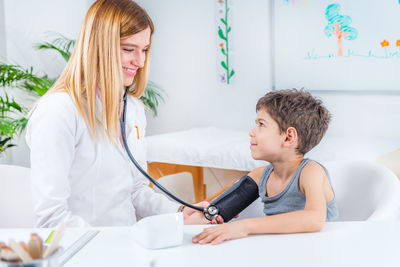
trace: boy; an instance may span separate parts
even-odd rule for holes
[[[330,119],[330,115],[327,109],[322,106],[322,102],[313,98],[311,94],[302,90],[287,90],[275,91],[268,93],[258,101],[256,108],[257,113],[256,126],[250,132],[250,146],[252,157],[257,160],[264,160],[270,162],[268,166],[255,169],[249,173],[247,179],[254,181],[260,197],[264,204],[264,213],[268,216],[241,220],[208,228],[193,238],[193,243],[203,244],[207,243],[216,244],[228,240],[245,237],[249,234],[316,232],[322,229],[326,221],[337,220],[338,212],[334,194],[328,175],[324,167],[318,163],[304,158],[305,154],[318,144],[327,130]],[[229,189],[223,194],[226,198],[229,193]],[[229,205],[238,205],[233,202]],[[221,223],[221,217],[217,220]]]

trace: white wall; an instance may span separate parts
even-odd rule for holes
[[[22,0],[15,1],[13,0],[4,0],[5,20],[5,29],[7,53],[8,60],[22,65],[27,67],[34,66],[37,70],[46,72],[51,77],[57,76],[62,70],[64,66],[63,60],[55,53],[51,53],[34,50],[33,45],[44,41],[48,41],[52,39],[50,32],[58,32],[69,38],[76,38],[78,34],[84,15],[87,10],[87,1],[73,0],[68,1],[62,0],[42,0],[38,1]]]
[[[4,13],[5,15],[4,8],[4,2],[2,1],[0,1],[0,63],[6,57],[6,53],[5,34],[5,20]]]
[[[154,21],[156,30],[153,41],[150,79],[159,84],[168,94],[167,102],[159,107],[159,117],[148,116],[148,135],[187,129],[193,127],[210,126],[247,131],[253,126],[255,117],[255,106],[257,99],[272,87],[271,67],[269,1],[261,0],[242,1],[236,0],[234,7],[234,63],[236,70],[236,78],[231,86],[225,87],[218,84],[216,74],[216,59],[215,1],[183,0],[137,0],[146,9]],[[38,52],[31,48],[32,43],[40,41],[45,37],[44,32],[50,30],[60,32],[71,38],[75,38],[88,6],[93,0],[88,1],[44,0],[39,1],[19,0],[4,0],[7,53],[8,58],[27,66],[32,65],[52,75],[58,74],[64,65],[61,59]],[[369,137],[379,140],[396,139],[393,149],[400,146],[400,126],[398,122],[400,117],[400,95],[319,94],[315,94],[322,98],[333,115],[333,121],[327,135],[352,138]],[[17,156],[12,157],[12,163],[26,165],[28,160],[25,156],[27,151],[23,151]]]
[[[169,96],[168,101],[160,106],[160,115],[155,118],[149,117],[148,133],[152,134],[180,130],[192,127],[206,126],[210,125],[232,129],[247,130],[253,126],[255,115],[255,105],[258,98],[271,89],[270,46],[270,12],[269,1],[262,0],[242,1],[235,0],[235,17],[234,26],[237,30],[234,40],[235,44],[237,76],[231,87],[219,87],[215,77],[216,66],[215,55],[216,32],[215,27],[215,1],[177,0],[164,1],[150,0],[138,0],[140,4],[145,7],[155,23],[156,31],[154,38],[150,79],[160,84],[167,92]],[[334,116],[327,136],[354,136],[393,138],[400,138],[400,124],[396,122],[400,119],[400,95],[358,94],[334,93],[314,93],[322,99]]]
[[[40,74],[46,73],[51,77],[56,77],[61,72],[65,65],[64,61],[56,52],[42,51],[38,51],[33,48],[34,44],[45,41],[50,41],[55,37],[48,32],[58,32],[69,38],[75,39],[78,34],[85,14],[92,0],[83,1],[81,0],[42,0],[38,1],[24,0],[0,0],[0,50],[4,44],[5,49],[0,52],[0,56],[3,56],[1,52],[6,52],[4,55],[8,63],[17,64],[27,67],[33,66],[35,71]],[[24,140],[24,135],[15,140],[18,146],[7,150],[4,158],[0,158],[0,162],[25,166],[29,166],[29,152]],[[10,93],[20,102],[29,107],[34,100],[25,93],[14,91]]]
[[[271,88],[270,67],[269,2],[264,0],[240,1],[235,1],[233,6],[232,39],[235,53],[233,57],[236,74],[232,85],[228,87],[221,86],[218,82],[216,73],[217,63],[216,59],[217,47],[216,22],[216,1],[180,0],[161,1],[153,0],[139,0],[138,3],[144,7],[152,18],[155,25],[155,33],[153,41],[150,79],[161,85],[168,93],[168,101],[160,107],[160,115],[155,118],[149,117],[148,134],[152,134],[186,129],[191,127],[214,126],[232,129],[248,129],[253,124],[255,117],[255,106],[256,100]]]
[[[352,138],[362,137],[388,139],[396,139],[400,141],[400,95],[376,94],[344,94],[316,93],[315,95],[321,98],[329,109],[333,116],[329,131],[329,136],[346,136]],[[397,143],[400,148],[400,142],[397,142]]]

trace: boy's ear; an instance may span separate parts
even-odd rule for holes
[[[298,142],[298,137],[297,130],[293,127],[289,127],[286,131],[286,136],[284,142],[287,146],[297,146]]]

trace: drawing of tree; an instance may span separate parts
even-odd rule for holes
[[[338,56],[343,56],[343,39],[349,40],[353,40],[357,38],[359,32],[355,28],[349,27],[352,21],[350,17],[346,15],[339,15],[340,5],[338,4],[330,4],[326,9],[325,16],[328,21],[328,25],[324,29],[325,34],[329,37],[333,35],[337,37],[338,47]]]

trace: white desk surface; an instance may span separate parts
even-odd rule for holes
[[[184,226],[184,242],[182,246],[156,250],[148,250],[141,247],[132,240],[130,227],[99,228],[101,232],[63,266],[69,267],[92,266],[153,266],[157,267],[168,266],[264,266],[302,266],[335,267],[350,266],[375,267],[382,266],[387,267],[400,266],[399,243],[400,239],[400,221],[398,222],[341,222],[327,223],[322,232],[303,234],[255,235],[242,239],[228,241],[216,246],[192,244],[190,239],[205,227],[201,225],[191,226]],[[0,229],[0,236],[10,232],[8,229]]]

